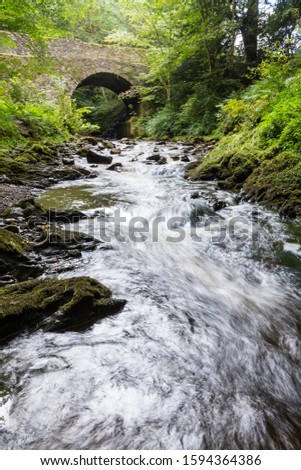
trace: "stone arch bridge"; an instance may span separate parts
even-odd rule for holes
[[[140,84],[140,77],[142,73],[146,71],[146,67],[138,50],[130,48],[111,45],[100,45],[61,39],[57,39],[49,44],[49,54],[57,60],[61,73],[66,79],[69,90],[72,91],[76,88],[82,86],[102,86],[109,89],[117,94],[127,92],[132,86],[136,86]]]
[[[139,85],[141,81],[139,76],[148,69],[143,62],[143,50],[112,45],[100,45],[65,39],[56,39],[48,43],[48,55],[54,59],[55,67],[64,78],[67,90],[72,94],[76,88],[83,86],[97,86],[104,87],[109,89],[117,94],[128,92],[131,88]],[[10,55],[23,57],[25,58],[29,56],[28,48],[23,45],[21,40],[14,37],[14,41],[18,46],[12,49],[3,51],[5,56]],[[128,110],[130,103],[137,109],[138,103],[138,98],[130,95],[123,99]],[[51,83],[48,83],[50,98],[51,96]]]

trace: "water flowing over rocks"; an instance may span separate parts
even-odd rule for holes
[[[14,339],[5,343],[2,349],[0,380],[3,392],[0,398],[5,403],[0,438],[8,449],[257,449],[299,449],[301,445],[300,342],[301,229],[298,221],[283,222],[277,215],[245,201],[243,194],[228,192],[213,180],[192,182],[187,179],[187,167],[193,166],[200,155],[204,159],[212,143],[196,143],[137,142],[127,139],[108,144],[93,139],[60,148],[60,159],[67,153],[75,159],[74,169],[83,175],[79,180],[62,180],[42,193],[40,198],[17,204],[2,217],[2,230],[25,241],[29,246],[24,255],[42,266],[43,277],[18,283],[9,272],[3,275],[0,306],[11,305],[13,318],[26,318],[17,331],[7,329],[3,337],[11,333]],[[85,156],[79,156],[83,147],[108,156],[113,148],[120,149],[113,157],[112,165],[122,164],[122,171],[107,171],[107,165],[96,165],[93,178],[85,173],[91,170]],[[38,241],[46,229],[55,252],[64,237],[70,240],[69,248],[58,254],[39,252]],[[75,247],[71,233],[85,234],[93,239]],[[30,291],[34,304],[32,316],[26,311]],[[154,155],[164,157],[167,161],[160,166],[156,160],[147,160]],[[7,225],[19,228],[18,235],[7,231]],[[44,220],[45,210],[48,214],[47,225]]]

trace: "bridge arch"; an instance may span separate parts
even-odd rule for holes
[[[108,125],[108,121],[105,125],[106,119],[103,123],[104,127],[102,128],[105,136],[127,137],[132,136],[132,128],[130,119],[133,114],[140,115],[140,108],[138,96],[131,95],[130,91],[133,86],[129,79],[118,74],[106,71],[93,73],[87,76],[79,82],[73,91],[72,95],[77,101],[78,97],[77,92],[80,88],[85,88],[84,95],[90,97],[91,103],[94,102],[93,96],[95,96],[95,104],[97,110],[97,102],[99,105],[99,91],[95,91],[96,95],[93,95],[93,91],[87,91],[92,88],[99,89],[101,88],[109,90],[116,95],[116,104],[113,112],[112,127]],[[118,102],[117,97],[123,102],[123,108]],[[104,96],[105,98],[105,93],[103,89]],[[122,97],[119,96],[123,93]]]
[[[113,92],[118,96],[122,93],[128,92],[134,85],[127,79],[122,76],[109,72],[99,72],[88,76],[81,81],[76,87],[76,89],[89,86],[106,88]],[[129,118],[132,112],[139,114],[138,97],[123,97],[122,99],[125,105],[126,113],[126,117]]]
[[[133,85],[126,79],[116,74],[107,72],[99,72],[88,76],[84,79],[78,84],[77,88],[85,86],[95,86],[107,88],[109,89],[118,95],[127,91],[130,90]]]

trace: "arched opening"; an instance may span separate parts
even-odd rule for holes
[[[128,125],[130,117],[138,112],[138,98],[129,97],[126,95],[132,87],[131,83],[121,76],[111,73],[101,72],[87,77],[78,85],[73,93],[72,97],[76,102],[79,107],[87,107],[91,109],[90,113],[86,115],[86,119],[92,123],[97,124],[100,128],[99,134],[105,137],[119,138],[124,137],[132,137],[131,126]]]

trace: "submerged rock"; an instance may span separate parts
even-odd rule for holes
[[[226,201],[220,200],[218,200],[213,203],[213,207],[214,211],[218,211],[223,209],[228,206],[228,203]]]
[[[167,163],[167,159],[159,154],[155,154],[149,157],[148,157],[146,162],[148,163],[153,162],[159,165],[163,165]]]
[[[0,340],[5,340],[13,337],[25,328],[41,328],[51,331],[81,330],[90,327],[96,320],[118,312],[124,307],[126,301],[112,299],[112,292],[96,280],[86,277],[80,277],[62,280],[52,279],[32,280],[13,285],[0,287]]]
[[[81,220],[87,219],[88,217],[86,214],[80,211],[76,210],[54,210],[50,209],[48,212],[49,220],[52,222],[61,222],[69,224],[73,224],[78,222]]]
[[[75,159],[72,157],[63,157],[62,159],[62,163],[65,165],[71,165],[75,164]]]

